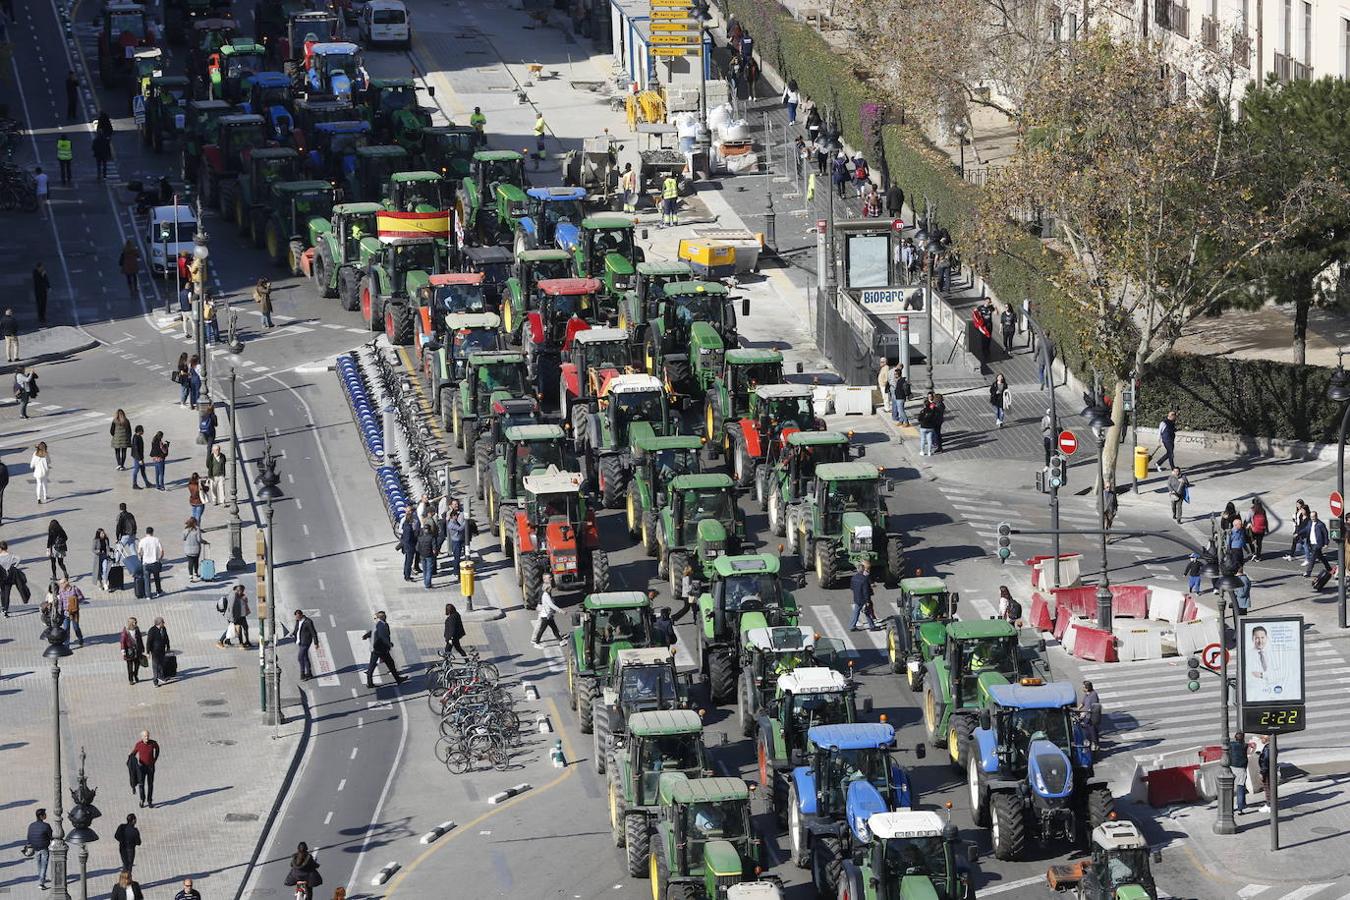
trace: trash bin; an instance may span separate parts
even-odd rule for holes
[[[1135,447],[1134,452],[1134,475],[1137,480],[1142,480],[1147,478],[1148,474],[1150,453],[1148,449],[1144,447]]]
[[[474,592],[475,566],[474,562],[470,560],[465,560],[461,562],[459,570],[459,581],[461,593],[463,597],[472,597]]]

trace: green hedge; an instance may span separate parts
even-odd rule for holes
[[[1140,422],[1147,426],[1158,423],[1169,409],[1178,409],[1180,429],[1234,434],[1267,436],[1291,440],[1324,442],[1336,440],[1342,408],[1325,398],[1330,373],[1327,369],[1258,360],[1170,355],[1147,369],[1143,379],[1139,406]]]

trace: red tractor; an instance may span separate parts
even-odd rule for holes
[[[529,380],[541,398],[559,396],[560,367],[562,355],[571,353],[574,337],[579,332],[590,328],[597,315],[597,294],[601,289],[601,281],[593,278],[558,278],[539,281],[522,329],[522,349],[526,357]]]
[[[610,566],[606,552],[601,549],[594,511],[589,508],[581,491],[582,477],[579,473],[561,472],[551,466],[546,472],[526,476],[523,480],[523,505],[516,510],[514,518],[503,514],[500,519],[500,541],[507,558],[513,558],[525,605],[530,610],[538,605],[545,576],[551,575],[555,591],[576,590],[589,594],[609,590]]]
[[[159,47],[158,34],[145,8],[138,3],[115,2],[107,4],[102,17],[98,48],[98,69],[101,82],[106,87],[113,87],[133,76],[135,51],[139,48]]]

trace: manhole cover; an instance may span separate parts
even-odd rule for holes
[[[234,746],[237,742],[227,739],[221,739],[219,740],[214,740],[208,741],[208,745],[229,747],[230,746]]]
[[[242,822],[255,821],[260,817],[255,813],[232,813],[225,814],[225,822]]]
[[[1336,828],[1328,826],[1315,826],[1310,829],[1314,833],[1322,835],[1330,835],[1340,833]]]
[[[203,714],[204,717],[209,718],[224,718],[232,716],[227,712],[209,712]]]
[[[204,706],[220,706],[225,704],[227,700],[221,699],[207,699],[203,700],[199,700],[197,705]]]

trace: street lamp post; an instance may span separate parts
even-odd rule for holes
[[[210,396],[209,378],[210,366],[208,361],[209,347],[205,340],[204,327],[204,308],[208,292],[208,262],[210,254],[208,246],[209,237],[202,222],[200,196],[198,202],[197,230],[193,237],[194,244],[193,255],[198,270],[195,276],[198,288],[195,299],[195,337],[199,360],[203,368],[203,393],[209,400]]]
[[[273,520],[274,516],[273,501],[284,497],[284,492],[280,489],[276,458],[272,453],[268,444],[255,483],[259,488],[257,496],[265,501],[266,531],[265,587],[266,593],[265,613],[260,638],[260,651],[263,657],[264,701],[268,725],[282,724],[280,706],[280,676],[276,652],[276,633],[277,599],[275,591],[274,560],[276,550],[274,540]]]
[[[1235,776],[1227,762],[1227,749],[1232,738],[1230,714],[1231,702],[1231,688],[1228,670],[1227,640],[1225,635],[1227,610],[1231,603],[1236,620],[1237,605],[1234,593],[1241,585],[1241,581],[1231,574],[1221,574],[1215,579],[1214,584],[1219,593],[1218,608],[1222,667],[1221,708],[1221,736],[1220,747],[1224,752],[1217,779],[1217,816],[1212,831],[1217,834],[1235,834],[1237,830],[1234,813]],[[1213,566],[1216,571],[1220,568],[1217,563]]]
[[[49,645],[43,653],[44,657],[51,660],[52,685],[53,747],[54,775],[54,802],[52,819],[54,834],[50,847],[50,856],[53,900],[70,900],[67,883],[67,857],[68,851],[63,820],[62,793],[62,769],[60,707],[60,659],[69,656],[73,653],[66,644],[67,633],[65,628],[57,626],[48,629],[46,635]]]
[[[915,243],[924,257],[925,281],[925,325],[926,337],[925,364],[927,384],[926,391],[930,393],[935,390],[933,351],[934,334],[933,327],[935,308],[932,279],[935,255],[932,249],[936,244],[931,232],[932,224],[929,220],[929,203],[925,197],[925,221],[915,236]]]
[[[240,441],[237,430],[236,394],[237,370],[231,366],[229,386],[229,417],[231,437],[230,499],[229,504],[229,528],[230,556],[226,566],[228,572],[244,571],[247,567],[242,555],[242,525],[238,502],[238,482]]]
[[[959,174],[963,181],[965,177],[964,160],[964,149],[968,132],[968,126],[963,122],[955,126],[954,131],[958,138],[960,153]]]
[[[1111,422],[1108,411],[1102,406],[1091,406],[1083,413],[1089,417],[1089,425],[1096,440],[1098,449],[1097,471],[1097,511],[1100,524],[1100,557],[1101,571],[1096,590],[1098,628],[1110,632],[1112,625],[1112,595],[1110,589],[1108,557],[1107,553],[1108,533],[1105,511],[1105,499],[1104,454],[1107,435]]]
[[[79,846],[80,883],[80,900],[88,900],[87,864],[89,855],[88,844],[96,841],[100,838],[91,826],[92,822],[102,814],[93,804],[97,791],[89,787],[85,773],[85,750],[81,747],[79,775],[76,788],[72,789],[71,794],[74,804],[69,814],[69,819],[74,827],[67,840]]]
[[[1343,351],[1338,351],[1338,365],[1331,377],[1327,393],[1329,399],[1342,405],[1344,409],[1339,428],[1337,454],[1337,493],[1343,498],[1345,493],[1345,454],[1347,427],[1350,423],[1350,384],[1350,377],[1344,369],[1342,363]],[[1345,534],[1337,543],[1337,553],[1338,569],[1337,573],[1338,625],[1342,630],[1348,627],[1347,616],[1346,545]]]

